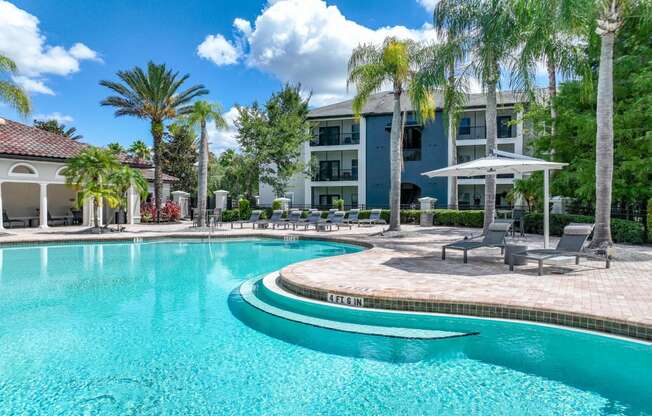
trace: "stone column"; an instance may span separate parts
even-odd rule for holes
[[[40,183],[40,209],[39,228],[43,229],[48,228],[48,213],[47,190],[47,183]]]
[[[138,194],[132,185],[128,190],[127,195],[127,224],[132,225],[140,222],[140,198]]]

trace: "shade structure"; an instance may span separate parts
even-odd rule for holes
[[[544,215],[544,247],[548,249],[549,243],[549,196],[549,171],[561,169],[568,164],[564,163],[551,162],[527,156],[501,151],[494,151],[494,153],[486,157],[436,170],[425,172],[421,174],[430,177],[484,176],[488,175],[509,174],[518,174],[529,173],[537,171],[544,171]]]

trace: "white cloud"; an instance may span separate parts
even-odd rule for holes
[[[224,38],[220,33],[216,35],[208,35],[202,43],[197,48],[197,54],[201,57],[210,60],[218,66],[234,64],[237,63],[242,53],[236,46]]]
[[[384,27],[376,29],[371,29],[346,18],[336,6],[329,6],[322,0],[278,0],[268,2],[267,6],[256,19],[253,28],[250,22],[238,18],[234,22],[234,26],[244,41],[239,58],[249,66],[268,73],[285,82],[301,82],[304,88],[313,91],[312,105],[320,105],[340,100],[348,96],[346,89],[346,77],[347,63],[352,50],[360,43],[381,43],[387,35],[406,39],[423,40],[433,40],[436,36],[430,24],[425,24],[419,28],[409,28],[402,26]]]
[[[25,76],[18,75],[12,77],[13,81],[15,82],[28,93],[37,93],[49,95],[55,95],[54,91],[45,85],[43,81],[38,79],[29,78]]]
[[[41,121],[55,120],[61,124],[65,124],[72,123],[75,119],[69,115],[65,115],[58,112],[54,112],[49,114],[37,114],[34,118]]]
[[[43,77],[47,75],[56,75],[65,76],[79,71],[80,60],[99,60],[97,53],[81,43],[76,43],[68,50],[61,46],[47,45],[45,36],[41,34],[38,18],[4,0],[0,0],[0,54],[8,57],[16,63],[20,80],[31,88],[30,92],[49,94],[53,94],[52,90],[45,85]]]
[[[439,0],[417,0],[417,3],[420,5],[429,12],[432,13],[434,10]]]
[[[235,121],[239,115],[236,107],[231,107],[223,116],[227,124],[227,128],[218,130],[213,123],[209,123],[207,127],[207,132],[209,140],[209,146],[214,153],[218,154],[227,149],[234,149],[238,147],[238,144],[236,138],[237,131],[235,125]]]

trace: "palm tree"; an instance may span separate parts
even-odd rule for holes
[[[412,79],[421,49],[421,45],[409,40],[399,40],[393,37],[387,37],[382,45],[362,44],[356,47],[352,52],[348,65],[347,89],[352,83],[356,88],[356,94],[353,100],[353,110],[358,118],[361,114],[363,106],[373,92],[377,92],[387,83],[392,84],[394,103],[390,139],[390,162],[391,168],[390,207],[391,213],[390,218],[389,231],[400,231],[400,194],[402,155],[401,156],[402,119],[401,96],[405,91],[410,89]],[[412,107],[420,109],[417,115],[424,120],[434,118],[435,111],[433,96],[430,92],[419,94],[423,101],[418,103],[414,103]]]
[[[518,42],[516,21],[508,0],[441,0],[437,5],[434,12],[434,26],[439,31],[444,31],[462,45],[468,60],[467,67],[474,76],[481,81],[486,97],[485,121],[486,127],[486,154],[490,155],[497,150],[497,93],[501,72],[501,66],[509,60]],[[484,230],[492,223],[495,215],[496,175],[485,175],[485,186]]]
[[[105,201],[112,207],[116,207],[119,203],[119,196],[116,191],[116,189],[111,182],[111,177],[115,171],[119,169],[121,165],[115,154],[108,150],[95,147],[89,147],[83,151],[77,156],[68,161],[62,173],[66,180],[66,184],[73,187],[78,190],[78,204],[91,198],[93,203],[93,225],[95,229],[99,229],[99,224],[98,213],[101,201]]]
[[[76,141],[81,140],[84,136],[77,134],[77,130],[75,127],[71,127],[67,128],[65,124],[61,124],[55,119],[48,120],[34,120],[34,127],[57,134],[62,135]]]
[[[432,45],[424,49],[418,72],[414,76],[413,87],[411,91],[412,102],[418,103],[423,101],[420,95],[435,90],[441,91],[443,96],[443,105],[447,120],[448,144],[452,147],[450,165],[457,165],[457,127],[459,120],[459,116],[467,98],[468,84],[468,74],[459,66],[465,60],[465,51],[460,43],[443,31],[439,31],[439,35],[444,39],[444,43]],[[458,209],[457,177],[450,177],[450,183],[449,208]]]
[[[128,192],[130,188],[133,188],[142,200],[148,195],[148,184],[141,172],[126,165],[123,165],[111,173],[109,180],[112,185],[113,186],[118,198],[118,202],[117,206],[123,213],[128,203]]]
[[[7,80],[0,80],[0,101],[7,104],[18,112],[22,117],[29,115],[31,112],[31,102],[25,91],[15,83]],[[4,56],[0,55],[0,73],[7,73],[11,74],[16,73],[17,68],[14,61]]]
[[[129,154],[131,154],[134,158],[145,161],[151,161],[151,150],[149,146],[145,142],[141,140],[135,140],[128,149]]]
[[[116,142],[111,142],[113,143],[110,143],[106,146],[107,150],[108,150],[117,155],[119,155],[125,153],[125,149],[124,148],[120,143]]]
[[[199,128],[200,134],[198,172],[198,203],[199,227],[205,226],[206,214],[206,205],[208,181],[208,164],[209,154],[207,130],[207,123],[213,122],[218,129],[227,127],[226,122],[222,115],[222,107],[217,103],[212,103],[205,101],[196,101],[189,112],[183,115],[183,119],[192,127]]]
[[[548,102],[551,119],[550,133],[554,136],[557,115],[555,104],[555,98],[557,94],[557,73],[566,78],[582,73],[584,79],[590,80],[590,70],[586,53],[580,41],[587,37],[586,29],[590,26],[587,21],[591,0],[514,0],[513,5],[517,18],[521,36],[520,52],[513,64],[512,73],[515,88],[524,90],[532,95],[536,89],[535,77],[537,65],[545,61],[548,84]]]
[[[164,121],[192,111],[190,103],[194,98],[209,93],[203,85],[195,85],[180,91],[181,87],[190,75],[179,76],[179,73],[166,68],[165,64],[159,65],[149,61],[146,72],[138,66],[126,71],[118,71],[117,76],[123,82],[117,82],[104,80],[100,81],[100,85],[105,86],[117,94],[101,101],[101,105],[116,107],[115,116],[133,116],[150,121],[150,130],[153,138],[154,172],[155,185],[154,189],[157,218],[161,207],[162,187],[162,165],[161,161],[162,145],[162,139],[164,131]]]

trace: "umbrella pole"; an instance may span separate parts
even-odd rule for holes
[[[544,219],[544,249],[549,247],[549,201],[550,197],[549,194],[549,170],[545,168],[544,173],[544,205],[543,209]]]

